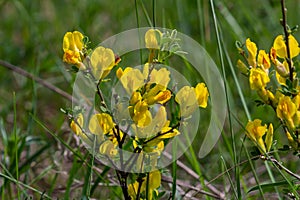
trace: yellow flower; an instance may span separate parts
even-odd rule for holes
[[[158,103],[162,104],[168,101],[171,97],[171,92],[168,90],[166,90],[165,86],[158,84],[147,84],[146,87],[146,93],[142,96],[149,105],[154,105],[152,104]]]
[[[195,88],[195,92],[197,101],[198,101],[198,105],[203,108],[206,108],[207,107],[207,103],[209,94],[207,88],[204,83],[198,83]]]
[[[80,113],[75,121],[73,120],[70,125],[71,128],[76,135],[78,135],[82,134],[83,122],[83,115]]]
[[[110,157],[112,157],[116,155],[117,155],[118,151],[112,141],[108,140],[105,141],[101,144],[99,148],[99,152],[104,155],[106,155]]]
[[[273,46],[276,51],[277,56],[281,58],[287,58],[287,54],[286,45],[284,40],[284,36],[282,35],[278,35],[275,39],[273,45]],[[291,58],[292,58],[296,57],[299,53],[299,46],[297,40],[293,37],[295,36],[289,35],[288,39],[289,41],[290,54]]]
[[[123,75],[124,74],[125,74],[132,70],[132,68],[130,67],[126,67],[125,70],[122,70],[122,68],[118,68],[117,72],[116,70],[116,75],[118,78],[119,80]]]
[[[70,125],[71,128],[74,133],[80,137],[87,143],[89,143],[88,139],[86,135],[83,130],[84,121],[83,117],[84,116],[80,113],[74,121],[73,119]]]
[[[257,62],[258,66],[262,67],[266,72],[268,72],[268,68],[269,69],[271,65],[270,61],[269,56],[270,55],[266,54],[265,50],[259,50],[258,59],[257,57]]]
[[[263,70],[259,68],[251,68],[250,71],[249,81],[250,83],[250,88],[253,90],[261,90],[265,88],[268,82],[270,82],[270,80],[266,72]]]
[[[150,139],[149,142],[146,142],[146,146],[150,147],[154,146],[158,144],[162,141],[166,139],[172,138],[180,134],[180,132],[176,129],[169,127],[169,122],[168,120],[162,129],[161,128],[161,133],[159,135],[155,136],[155,138],[154,139]]]
[[[138,139],[142,139],[151,137],[155,135],[161,131],[167,122],[167,114],[166,109],[164,106],[160,106],[155,116],[148,125],[144,127],[134,126],[133,125],[133,129],[137,138]]]
[[[109,73],[115,64],[115,57],[113,52],[111,49],[102,47],[103,46],[98,46],[93,52],[91,56],[91,63],[92,71],[96,79],[100,80],[101,79],[105,78]]]
[[[129,111],[133,121],[134,121],[137,126],[142,127],[149,125],[152,120],[152,117],[150,111],[147,109],[149,108],[147,102],[139,100],[134,106],[129,106]]]
[[[149,173],[149,177],[148,184],[149,182],[148,189],[148,196],[146,199],[152,200],[153,195],[153,191],[158,188],[161,184],[161,175],[160,171],[156,170]],[[128,189],[129,195],[130,195],[132,199],[136,199],[137,192],[138,190],[139,184],[136,180],[134,183],[130,184],[129,183]],[[145,192],[147,188],[147,176],[143,178],[143,181],[140,190],[141,193]]]
[[[96,114],[92,116],[89,123],[89,127],[90,131],[94,134],[100,135],[102,134],[106,134],[110,132],[114,127],[114,124],[112,118],[109,114],[105,113],[100,113],[102,114]]]
[[[193,87],[187,86],[185,86],[179,90],[176,95],[175,99],[178,103],[180,106],[180,108],[181,116],[186,117],[190,116],[196,109],[198,105],[198,102],[195,90]]]
[[[162,33],[157,29],[149,29],[145,34],[145,42],[146,48],[151,49],[160,49],[160,39],[161,41]]]
[[[292,119],[295,114],[296,114],[297,108],[295,104],[294,104],[289,96],[284,96],[280,98],[278,104],[276,111],[277,115],[277,117],[281,119],[286,120],[288,126],[293,129],[294,127],[294,123]]]
[[[150,79],[149,83],[155,83],[159,85],[161,85],[165,87],[167,87],[170,80],[170,73],[166,68],[162,68],[158,70],[154,69],[152,70],[150,75]],[[147,64],[145,64],[145,68],[147,68]]]
[[[137,89],[141,88],[144,84],[144,80],[145,80],[144,76],[139,69],[135,69],[127,68],[123,71],[119,71],[120,79],[119,79],[122,84],[122,85],[127,92],[128,94],[132,95]]]
[[[271,123],[268,128],[268,129],[265,140],[266,145],[266,149],[268,153],[269,152],[272,146],[273,140],[273,126]]]
[[[255,68],[257,64],[256,63],[257,47],[255,43],[253,42],[248,38],[247,40],[246,38],[246,47],[248,51],[248,56],[247,61],[248,59],[248,63],[251,67]]]
[[[63,61],[69,64],[73,64],[77,66],[82,62],[81,54],[84,47],[83,39],[84,37],[80,32],[76,31],[72,32],[68,32],[64,35],[63,42],[63,50],[64,52]]]
[[[259,146],[259,150],[263,153],[267,151],[266,150],[264,142],[262,138],[262,136],[266,133],[267,129],[267,127],[266,125],[262,126],[261,124],[261,120],[257,119],[253,120],[255,121],[249,121],[247,125],[246,126],[246,135],[252,140]]]

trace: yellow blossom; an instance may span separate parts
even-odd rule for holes
[[[101,79],[105,78],[109,73],[115,64],[115,57],[113,52],[111,49],[102,47],[103,46],[98,46],[93,52],[91,56],[91,62],[92,72],[96,79],[100,80]]]
[[[99,148],[99,152],[104,155],[106,155],[110,157],[117,155],[118,151],[112,141],[108,140],[105,141],[101,144]]]
[[[158,70],[154,69],[151,71],[149,83],[155,83],[159,85],[161,85],[165,87],[167,87],[168,84],[170,80],[170,73],[166,68],[162,68]]]
[[[129,67],[127,71],[126,68],[123,72],[118,74],[122,74],[119,79],[122,84],[122,85],[127,92],[128,94],[132,95],[137,89],[141,88],[144,84],[144,80],[145,80],[144,76],[139,69],[131,69]]]
[[[146,48],[151,49],[160,49],[160,39],[161,41],[162,33],[157,29],[149,29],[145,34],[145,42]]]
[[[208,97],[209,95],[208,90],[204,83],[198,83],[195,88],[195,92],[197,101],[198,101],[198,105],[203,108],[206,108],[207,106]]]
[[[266,72],[263,70],[259,68],[251,68],[250,71],[249,81],[250,83],[250,88],[253,90],[261,90],[265,88],[268,82],[270,82],[270,80]]]
[[[125,74],[132,70],[132,68],[130,67],[126,67],[123,71],[122,68],[118,68],[117,72],[116,70],[116,75],[118,78],[119,80],[123,75],[124,74]]]
[[[151,137],[155,135],[161,131],[167,122],[167,114],[166,109],[164,106],[160,106],[155,116],[148,125],[144,127],[134,126],[133,127],[134,132],[137,137],[137,139],[142,139]]]
[[[134,121],[137,126],[142,127],[149,125],[152,120],[152,117],[150,111],[147,109],[149,108],[147,102],[139,100],[135,105],[131,106],[129,106],[129,112],[131,116],[133,121]]]
[[[152,104],[158,103],[162,104],[168,101],[171,97],[171,92],[165,88],[165,86],[158,84],[147,84],[146,87],[146,93],[142,96],[149,105],[154,105]]]
[[[160,171],[156,170],[149,173],[148,187],[147,186],[147,176],[143,178],[143,181],[140,190],[141,193],[145,192],[147,188],[148,188],[148,196],[146,199],[152,200],[153,195],[153,191],[158,188],[161,184],[161,175]],[[136,199],[137,192],[138,190],[139,184],[136,180],[134,183],[130,184],[129,183],[128,189],[129,195],[132,197],[130,198]]]
[[[292,119],[295,114],[296,114],[297,108],[295,104],[294,104],[289,96],[284,96],[280,98],[278,104],[276,111],[277,115],[277,117],[281,119],[286,120],[288,126],[293,129],[294,127],[294,123]]]
[[[266,149],[268,153],[269,152],[272,146],[273,140],[273,126],[271,123],[268,128],[265,140],[266,145]]]
[[[247,40],[246,38],[246,47],[248,51],[248,56],[247,61],[248,59],[248,63],[251,67],[255,68],[257,64],[256,63],[257,47],[255,43],[253,42],[248,38]]]
[[[259,146],[259,150],[263,153],[266,152],[266,148],[264,142],[262,138],[263,134],[264,136],[267,130],[267,126],[266,125],[262,126],[261,124],[261,120],[257,119],[253,120],[255,121],[249,121],[247,125],[246,126],[246,135],[252,140]]]
[[[77,66],[82,62],[82,60],[81,56],[84,45],[83,40],[84,36],[79,32],[77,31],[73,31],[75,32],[68,32],[64,35],[63,42],[63,50],[64,52],[63,61],[69,64],[73,64]]]
[[[189,86],[185,86],[179,90],[176,95],[175,100],[177,101],[180,106],[180,108],[181,116],[186,117],[190,116],[196,109],[198,105],[198,103],[196,93],[194,88]]]
[[[88,139],[86,135],[83,130],[84,120],[83,115],[80,113],[74,121],[73,119],[70,125],[71,128],[74,133],[79,136],[87,143],[88,143]]]
[[[83,122],[83,115],[80,113],[76,119],[77,120],[72,120],[71,124],[70,125],[71,128],[76,135],[78,135],[82,134]]]
[[[161,133],[158,133],[160,134],[154,137],[156,138],[149,140],[146,144],[146,145],[152,147],[150,146],[154,146],[156,145],[160,142],[166,139],[172,138],[180,134],[180,133],[177,129],[169,127],[169,122],[168,120],[162,129],[161,128]]]
[[[287,54],[286,45],[284,40],[284,36],[282,35],[278,35],[275,39],[273,45],[273,46],[276,51],[277,56],[281,58],[287,58]],[[289,40],[290,56],[292,58],[296,57],[299,53],[299,45],[297,41],[294,37],[295,36],[289,35],[288,40]]]
[[[109,114],[105,113],[100,113],[102,114],[96,114],[92,116],[89,123],[89,127],[90,131],[94,134],[106,134],[110,132],[114,127],[114,124],[112,118]]]
[[[270,61],[269,56],[270,55],[266,54],[265,50],[259,50],[257,61],[258,66],[262,67],[266,72],[268,72],[268,68],[269,69],[271,65]]]

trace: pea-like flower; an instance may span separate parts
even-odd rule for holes
[[[246,134],[251,140],[255,142],[257,146],[258,146],[261,153],[264,153],[270,150],[272,144],[273,138],[273,126],[271,123],[267,129],[267,125],[263,125],[261,124],[261,120],[257,119],[253,120],[255,121],[249,121],[247,125],[246,126]],[[266,140],[265,139],[266,144],[266,146],[262,137],[267,133]],[[267,149],[266,147],[267,145]]]
[[[250,88],[253,90],[263,90],[270,81],[270,79],[267,74],[263,69],[259,68],[251,68],[250,70],[250,74],[249,78]]]
[[[112,50],[108,48],[105,48],[101,46],[98,46],[93,52],[91,56],[91,62],[92,72],[96,79],[99,80],[104,78],[108,75],[112,68],[116,65],[115,60],[115,56]]]
[[[268,74],[269,67],[270,69],[271,64],[269,56],[265,51],[266,50],[259,50],[258,56],[257,59],[257,65],[264,69]]]
[[[141,186],[140,187],[140,193],[142,193],[146,191],[147,188],[148,190],[148,197],[145,198],[151,200],[153,196],[153,192],[160,186],[161,182],[161,175],[160,171],[156,170],[149,173],[149,179],[150,180],[146,181],[146,177],[145,177],[141,180],[143,181]],[[136,180],[135,182],[129,185],[128,188],[129,196],[130,194],[131,198],[136,199],[139,186],[139,184]],[[150,183],[147,186],[147,182]]]
[[[294,129],[295,128],[293,120],[294,115],[296,114],[297,108],[295,104],[291,99],[289,96],[284,96],[279,99],[278,105],[276,111],[278,119],[279,118],[286,121],[288,126],[292,129]]]
[[[273,46],[276,51],[277,56],[281,58],[287,58],[287,50],[285,42],[284,37],[283,35],[278,35],[275,39],[273,45]],[[296,57],[299,53],[299,45],[297,41],[294,37],[295,36],[289,35],[288,38],[290,54],[291,59],[292,58]]]
[[[247,59],[249,66],[253,67],[254,69],[257,65],[256,61],[257,51],[257,47],[255,43],[253,42],[248,38],[247,40],[246,38],[246,47],[248,51],[248,55]]]
[[[209,95],[208,90],[205,84],[203,83],[198,83],[195,88],[196,99],[197,99],[199,107],[206,108],[207,106],[208,97]]]
[[[151,49],[160,49],[160,40],[161,42],[162,33],[157,29],[149,29],[145,34],[145,42],[146,48]]]
[[[64,53],[63,57],[63,61],[69,64],[71,64],[75,65],[79,67],[79,65],[82,61],[82,51],[84,47],[83,39],[84,37],[80,32],[76,31],[72,32],[68,32],[64,35],[63,42],[63,49]]]

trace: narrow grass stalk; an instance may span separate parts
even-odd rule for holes
[[[154,27],[153,22],[152,24],[151,18],[150,18],[148,13],[142,0],[140,0],[141,6],[144,14],[147,22],[150,27]]]
[[[211,8],[213,17],[214,25],[218,47],[219,57],[220,55],[220,60],[222,71],[223,78],[226,97],[226,99],[227,109],[230,110],[230,106],[228,96],[228,91],[226,81],[226,75],[222,48],[223,50],[221,43],[221,39],[219,35],[219,31],[217,19],[215,12],[215,10],[214,5],[212,0],[210,0]],[[235,172],[236,186],[238,195],[238,199],[241,199],[240,181],[239,178],[240,178],[239,171],[239,167],[235,164],[237,164],[237,156],[235,143],[235,139],[232,127],[231,115],[229,114],[228,116],[230,132],[231,136],[233,152],[234,156],[233,158],[234,162],[235,167],[236,165]]]
[[[52,198],[42,192],[28,185],[18,181],[17,179],[13,178],[11,174],[10,175],[8,171],[8,175],[1,173],[0,172],[0,177],[2,177],[16,184],[17,184],[18,188],[19,186],[23,186],[23,187],[39,194],[43,196],[42,197],[49,199],[50,199]],[[0,162],[1,167],[4,169],[5,169],[3,165]],[[8,199],[4,196],[3,196],[4,198],[2,199]]]
[[[16,95],[14,91],[13,94],[13,102],[14,116],[14,120],[13,131],[14,137],[15,159],[15,167],[16,175],[17,185],[19,182],[19,165],[18,148],[18,144],[17,127],[17,119],[16,102]],[[19,187],[17,187],[17,196],[19,200],[20,198],[20,194]]]
[[[264,198],[265,200],[264,195],[264,194],[260,184],[260,182],[256,173],[255,168],[253,164],[252,159],[251,159],[248,151],[247,148],[244,148],[249,162],[251,167],[251,169],[253,173],[254,177],[259,189],[260,194],[263,200]],[[244,143],[241,144],[244,146]]]
[[[137,0],[133,1],[135,2],[135,10],[136,22],[138,30],[139,33],[140,23],[138,10],[138,7]],[[139,52],[140,60],[141,65],[142,63],[142,49],[140,49]],[[139,43],[141,47],[141,41],[139,38]],[[139,34],[140,36],[140,33]]]
[[[232,180],[230,175],[229,172],[228,167],[227,169],[226,163],[222,155],[221,158],[223,165],[225,168],[226,173],[228,177],[229,182],[233,191],[235,198],[238,199],[239,198],[235,187]]]

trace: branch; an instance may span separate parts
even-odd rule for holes
[[[285,37],[285,41],[286,47],[287,57],[286,59],[288,64],[289,70],[289,77],[292,82],[293,80],[293,73],[294,69],[292,65],[290,52],[289,41],[289,36],[290,34],[288,30],[287,19],[287,14],[286,16],[287,10],[285,7],[285,0],[281,0],[282,18],[282,24],[284,31]]]
[[[60,95],[66,99],[72,102],[72,96],[59,88],[44,80],[38,77],[37,77],[30,73],[24,70],[17,66],[11,64],[3,60],[0,60],[0,65],[17,73],[23,76],[33,80],[49,89],[54,92]]]

